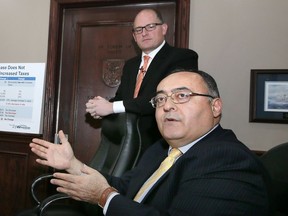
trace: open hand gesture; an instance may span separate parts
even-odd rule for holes
[[[61,143],[62,144],[55,144],[41,139],[35,138],[34,138],[30,144],[31,150],[35,154],[40,157],[40,158],[35,161],[38,162],[38,163],[44,165],[52,167],[56,169],[62,170],[66,170],[70,168],[71,168],[72,161],[76,158],[75,157],[71,146],[64,134],[63,131],[59,131],[59,136]]]

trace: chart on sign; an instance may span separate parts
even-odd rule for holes
[[[18,132],[25,133],[41,133],[42,105],[43,91],[45,68],[45,63],[13,64],[0,64],[0,119],[1,123],[0,127],[0,131]]]

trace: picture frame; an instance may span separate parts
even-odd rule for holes
[[[249,118],[249,122],[277,123],[281,123],[288,124],[288,69],[252,69],[250,79],[250,97]]]

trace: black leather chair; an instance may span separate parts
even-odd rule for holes
[[[270,176],[271,180],[271,188],[270,188],[273,211],[272,216],[288,216],[288,142],[276,146],[264,153],[260,158],[267,170]]]
[[[122,113],[120,114],[114,114],[103,118],[102,121],[101,140],[100,145],[91,162],[90,166],[102,172],[116,176],[121,176],[126,171],[134,167],[142,153],[140,133],[138,127],[138,119],[137,115],[130,113]],[[34,209],[26,210],[18,214],[17,216],[51,216],[49,215],[58,216],[83,216],[94,215],[92,216],[102,215],[102,210],[98,206],[87,203],[73,201],[74,206],[69,202],[62,203],[58,200],[66,200],[70,198],[66,195],[57,193],[41,201],[37,197],[35,191],[36,185],[44,179],[53,177],[51,175],[47,175],[45,176],[41,176],[34,181],[31,188],[33,198],[34,198],[38,205]]]

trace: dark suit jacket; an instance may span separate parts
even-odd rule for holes
[[[120,179],[112,177],[108,178],[109,183],[120,191],[121,195],[115,196],[111,201],[106,215],[109,216],[152,216],[156,215],[191,216],[237,215],[250,216],[263,216],[268,215],[269,204],[266,186],[266,172],[256,155],[239,141],[231,130],[224,130],[219,126],[188,150],[184,155],[180,157],[172,167],[149,192],[142,203],[146,205],[140,205],[132,200],[139,189],[142,185],[157,168],[161,162],[167,155],[168,144],[163,140],[158,141],[147,150],[136,168],[125,175]]]
[[[155,95],[158,83],[166,76],[168,72],[178,67],[198,69],[198,54],[192,50],[172,47],[166,43],[156,55],[150,65],[143,80],[137,99],[133,99],[134,90],[141,60],[141,55],[128,60],[124,66],[120,85],[112,101],[119,101],[123,100],[124,105],[127,112],[137,113],[141,116],[140,119],[139,126],[142,136],[144,148],[153,143],[161,137],[157,127],[154,115],[155,110],[154,109],[149,102]]]

